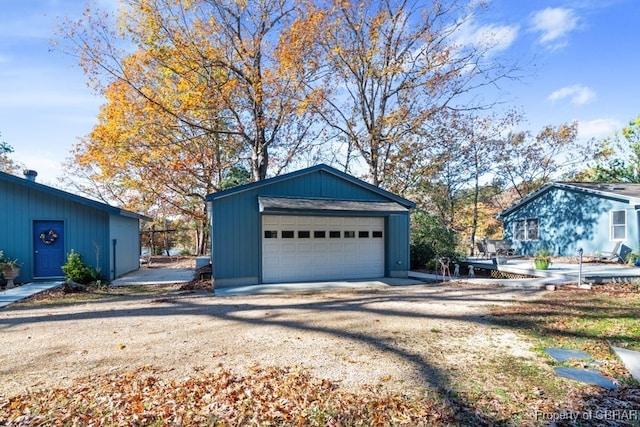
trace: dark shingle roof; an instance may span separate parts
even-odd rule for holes
[[[568,182],[558,182],[560,184],[577,187],[588,190],[600,193],[605,193],[622,196],[629,198],[640,198],[640,184],[632,183],[600,183]]]

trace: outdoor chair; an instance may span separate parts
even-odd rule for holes
[[[497,251],[496,244],[492,242],[487,242],[486,245],[486,253],[489,258],[497,255]]]
[[[476,244],[478,251],[478,255],[482,256],[483,258],[487,258],[488,256],[487,254],[485,245],[482,243],[476,243]]]
[[[614,249],[608,252],[600,252],[599,260],[604,261],[611,261],[622,262],[624,261],[618,252],[620,248],[622,242],[618,241],[614,247]]]
[[[497,252],[498,255],[510,256],[514,254],[516,252],[515,251],[507,241],[501,240],[497,240],[499,241],[495,241]]]

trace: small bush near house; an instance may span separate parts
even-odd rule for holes
[[[81,254],[77,253],[72,250],[68,255],[66,264],[62,266],[62,271],[64,272],[66,280],[75,282],[81,284],[87,284],[103,280],[100,274],[96,269],[85,264],[82,260]]]

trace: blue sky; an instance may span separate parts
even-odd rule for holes
[[[491,0],[488,14],[470,20],[462,37],[476,42],[490,33],[500,41],[500,54],[516,59],[527,67],[521,81],[500,84],[501,98],[524,112],[528,123],[524,126],[535,133],[545,125],[555,125],[576,120],[580,123],[580,138],[585,140],[611,135],[640,113],[640,59],[637,52],[640,41],[640,2],[636,0]],[[55,38],[54,30],[63,17],[78,17],[85,5],[82,0],[25,0],[4,2],[0,15],[0,138],[14,147],[12,158],[27,167],[38,171],[38,181],[54,185],[61,174],[62,162],[69,157],[73,144],[92,130],[102,99],[87,88],[85,76],[72,58],[50,48],[50,40]],[[101,0],[102,5],[113,6],[117,0]],[[496,96],[497,88],[491,88],[490,97]]]

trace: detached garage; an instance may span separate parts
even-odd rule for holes
[[[256,284],[391,277],[407,277],[409,262],[409,215],[414,203],[325,165],[320,165],[285,175],[211,194],[207,198],[211,221],[213,281],[216,287]]]

